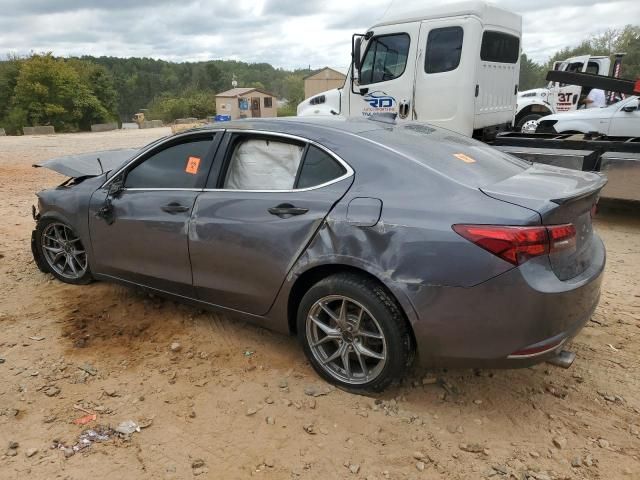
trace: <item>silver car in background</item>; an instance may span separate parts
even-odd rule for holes
[[[554,357],[589,319],[598,301],[605,260],[604,244],[592,229],[591,214],[606,179],[596,174],[530,164],[449,131],[418,123],[396,125],[361,119],[303,118],[229,122],[176,134],[136,151],[117,151],[52,160],[41,164],[73,178],[58,187],[40,192],[31,249],[39,267],[65,282],[79,284],[103,279],[133,285],[234,316],[277,331],[298,335],[308,359],[322,378],[351,391],[380,391],[402,376],[416,355],[424,366],[522,367]]]

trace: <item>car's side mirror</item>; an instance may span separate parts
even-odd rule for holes
[[[122,177],[115,179],[109,186],[108,191],[108,195],[112,197],[117,197],[124,189],[124,179]]]
[[[629,113],[634,112],[638,110],[638,103],[634,104],[628,105],[622,108],[623,111]]]

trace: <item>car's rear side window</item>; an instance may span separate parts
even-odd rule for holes
[[[207,137],[184,142],[170,146],[154,153],[127,173],[125,183],[126,188],[164,189],[171,188],[201,188],[208,171],[207,154],[212,142],[212,137]]]
[[[304,145],[264,138],[249,138],[237,142],[230,157],[223,188],[239,190],[289,190],[293,189],[304,150]]]
[[[308,188],[324,184],[340,177],[346,173],[346,169],[327,153],[317,147],[310,145],[304,159],[297,181],[296,188]]]

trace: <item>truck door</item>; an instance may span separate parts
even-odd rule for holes
[[[481,29],[480,21],[472,18],[449,18],[447,19],[423,21],[421,26],[415,77],[413,115],[414,120],[430,122],[469,136],[473,134],[474,111],[475,63],[468,51],[473,44],[471,40]]]
[[[352,88],[355,93],[349,91],[349,115],[367,117],[373,115],[387,116],[399,120],[411,119],[411,103],[412,99],[415,64],[420,26],[419,22],[376,27],[371,38],[363,45],[364,53],[362,57],[360,72]]]
[[[581,86],[556,83],[554,88],[555,92],[554,98],[550,99],[556,113],[570,111],[577,109],[578,103],[582,90]],[[589,65],[590,55],[574,57],[562,64],[561,71],[586,72]]]

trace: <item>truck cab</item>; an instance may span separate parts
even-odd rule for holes
[[[297,115],[334,115],[387,117],[396,121],[422,121],[438,125],[469,136],[488,138],[511,124],[515,108],[520,64],[521,17],[483,2],[475,1],[427,8],[416,11],[391,11],[362,35],[354,35],[352,46],[352,61],[344,87],[316,95],[298,105]]]
[[[539,88],[520,92],[518,96],[516,114],[514,122],[515,129],[524,133],[534,133],[539,123],[539,119],[547,115],[577,110],[580,99],[588,94],[588,89],[579,86],[566,84],[558,82],[549,82],[546,88]],[[569,58],[563,61],[556,61],[552,69],[561,71],[589,73],[600,75],[608,75],[611,63],[610,58],[606,56],[595,56],[586,55]]]

